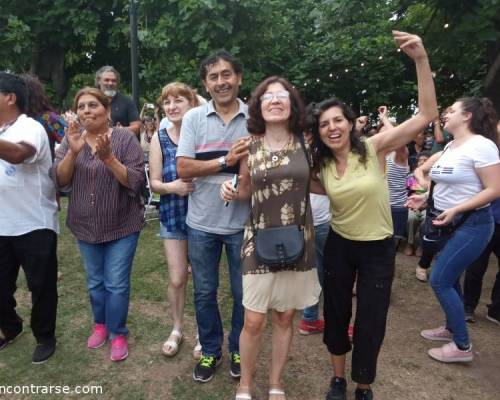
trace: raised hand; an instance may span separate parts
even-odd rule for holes
[[[110,143],[109,136],[106,134],[99,134],[96,139],[96,146],[95,148],[97,157],[101,160],[105,160],[112,156],[111,144]]]
[[[427,57],[427,54],[420,37],[416,35],[405,32],[397,31],[393,31],[393,36],[399,48],[412,59],[415,60],[425,58]]]
[[[379,118],[382,119],[382,118],[386,118],[388,117],[388,113],[387,106],[383,105],[378,107]]]
[[[68,143],[70,149],[73,153],[77,154],[81,151],[85,144],[85,138],[87,134],[86,130],[82,130],[82,129],[76,118],[67,118],[68,126],[65,130],[65,136],[67,137]]]

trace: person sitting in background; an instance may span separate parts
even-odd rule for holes
[[[150,174],[152,191],[160,194],[160,236],[163,240],[164,249],[169,273],[168,297],[172,319],[173,327],[169,337],[162,346],[162,353],[167,356],[174,356],[178,351],[179,346],[183,338],[183,322],[188,276],[188,256],[187,227],[185,222],[188,205],[188,195],[195,189],[191,179],[184,180],[179,178],[177,174],[176,163],[177,146],[179,142],[182,122],[183,117],[188,110],[199,105],[196,95],[193,89],[183,83],[173,82],[163,87],[161,95],[161,102],[171,125],[166,129],[161,129],[152,137],[150,156]]]
[[[111,361],[120,361],[128,357],[128,329],[126,325],[129,307],[131,270],[139,235],[144,223],[141,194],[145,179],[144,170],[144,157],[138,141],[127,128],[109,127],[110,105],[108,97],[98,89],[87,87],[78,91],[75,97],[73,108],[78,118],[70,116],[65,138],[56,152],[56,159],[51,172],[58,187],[70,192],[68,208],[67,225],[76,238],[87,274],[87,283],[94,320],[93,331],[87,342],[88,348],[94,349],[104,345],[109,335],[111,342]]]

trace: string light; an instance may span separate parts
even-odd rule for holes
[[[346,73],[349,72],[349,69],[346,68],[345,71]]]
[[[447,22],[444,26],[445,30],[446,29],[450,26],[449,25]]]
[[[307,86],[307,82],[304,82],[304,86]]]
[[[381,57],[380,55],[378,59],[380,60],[384,59],[383,58],[382,54]]]
[[[454,77],[454,74],[453,73],[448,77],[451,79],[455,78]]]
[[[316,82],[319,83],[320,81],[319,77],[318,79],[317,77]]]
[[[333,76],[332,72],[331,74],[330,72],[329,77],[332,78]]]
[[[401,52],[401,49],[399,48],[398,47],[397,52]]]
[[[360,65],[361,67],[365,67],[363,66],[366,64],[362,63]]]

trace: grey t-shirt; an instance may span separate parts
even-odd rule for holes
[[[248,116],[247,107],[239,98],[239,111],[229,123],[225,124],[216,111],[212,101],[188,111],[183,118],[179,143],[176,156],[194,158],[198,160],[212,160],[227,154],[233,143],[238,139],[248,134],[246,120]],[[233,234],[242,230],[249,214],[249,201],[232,201],[227,208],[220,197],[220,185],[226,180],[231,178],[234,173],[238,173],[239,165],[228,168],[214,175],[203,177],[198,177],[193,180],[196,189],[189,196],[188,210],[186,220],[187,225],[192,228],[211,233],[220,234]]]

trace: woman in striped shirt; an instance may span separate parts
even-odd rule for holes
[[[94,329],[87,342],[89,348],[100,348],[110,336],[111,341],[111,361],[124,360],[128,355],[127,337],[129,332],[126,326],[129,302],[131,268],[140,231],[143,226],[143,211],[141,201],[141,191],[145,180],[143,154],[139,143],[131,131],[125,128],[109,128],[110,106],[108,98],[98,89],[87,87],[80,90],[75,97],[74,106],[77,116],[70,119],[65,138],[56,153],[56,158],[52,171],[58,187],[69,191],[69,200],[67,224],[77,239],[87,274],[87,283],[94,319]]]

